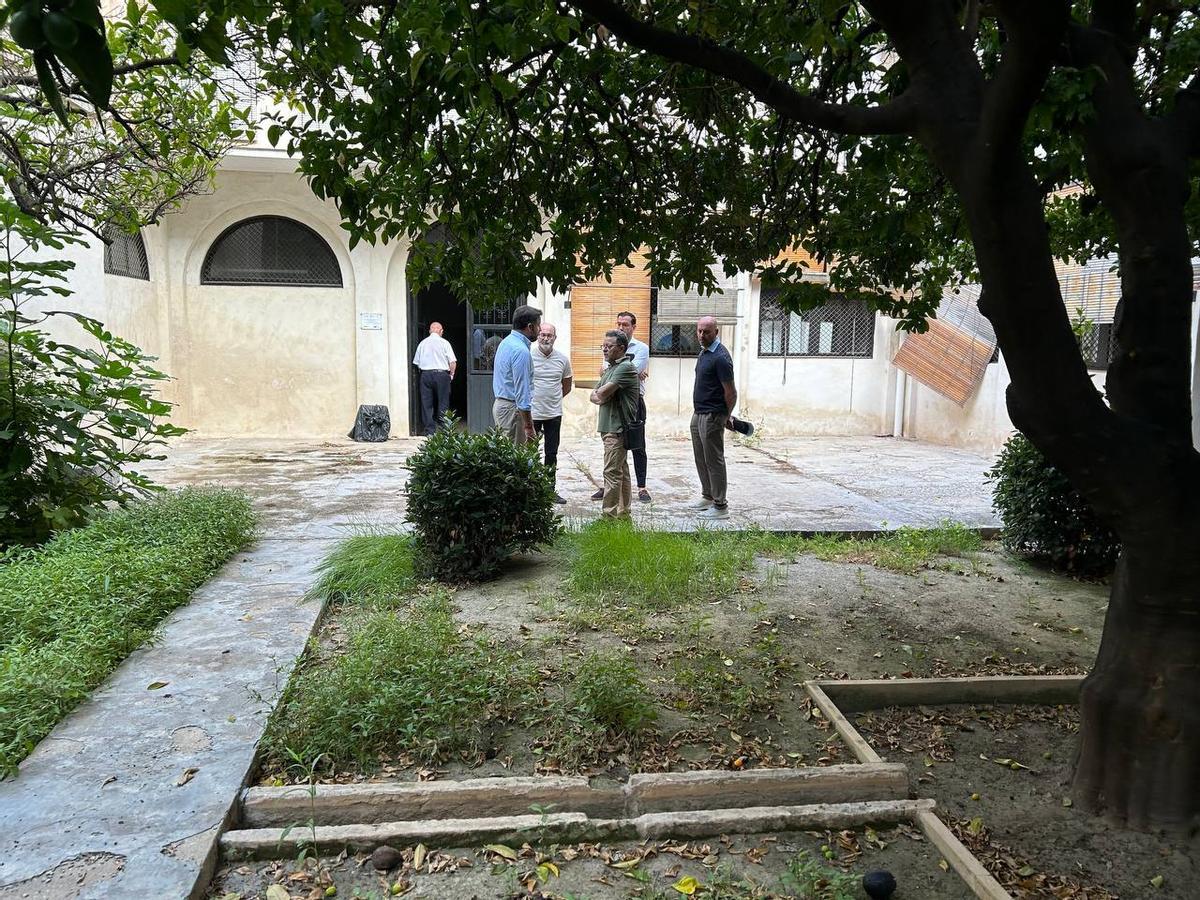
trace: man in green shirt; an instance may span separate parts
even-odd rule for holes
[[[628,337],[622,330],[611,330],[604,335],[603,352],[609,366],[602,374],[598,385],[589,398],[591,402],[599,406],[598,427],[604,446],[604,490],[602,512],[603,517],[629,517],[631,504],[631,483],[624,437],[624,428],[637,422],[638,375],[628,351]]]

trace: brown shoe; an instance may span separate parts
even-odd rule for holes
[[[604,489],[600,487],[590,498],[595,501],[598,500],[602,500],[604,495]]]

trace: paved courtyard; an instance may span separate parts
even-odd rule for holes
[[[812,531],[868,531],[905,525],[928,526],[948,518],[979,528],[997,525],[984,475],[992,460],[977,453],[902,440],[868,437],[792,437],[766,439],[754,445],[727,443],[731,518],[722,527]],[[219,483],[240,486],[256,498],[270,536],[335,538],[366,528],[398,529],[404,517],[405,458],[419,446],[420,438],[401,438],[382,444],[361,444],[348,441],[183,440],[172,450],[169,460],[155,466],[156,477],[167,484]],[[634,504],[636,520],[649,527],[689,531],[701,521],[685,507],[699,495],[689,441],[650,438],[648,488],[654,501]],[[602,453],[597,437],[565,440],[559,458],[559,491],[569,501],[561,510],[570,521],[581,522],[599,515],[599,504],[589,499],[602,477]]]

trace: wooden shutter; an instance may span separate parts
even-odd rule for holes
[[[927,332],[908,334],[893,359],[893,364],[920,382],[961,406],[974,394],[982,380],[995,346],[960,328],[939,319],[929,319]]]
[[[577,385],[593,385],[598,381],[603,361],[601,347],[605,332],[615,328],[617,313],[627,310],[637,316],[637,337],[644,342],[648,339],[650,320],[651,283],[644,252],[639,251],[630,257],[631,266],[620,266],[613,270],[611,282],[600,278],[574,286],[571,290],[571,361]]]

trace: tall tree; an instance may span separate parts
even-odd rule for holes
[[[1200,460],[1192,445],[1189,330],[1200,201],[1196,192],[1200,151],[1200,27],[1194,5],[1166,0],[917,0],[913,2],[796,0],[498,0],[274,0],[159,0],[164,14],[195,34],[232,12],[260,44],[269,78],[300,110],[272,129],[295,152],[317,195],[335,199],[355,239],[419,238],[434,220],[445,225],[448,241],[415,245],[414,275],[427,279],[435,269],[473,298],[597,275],[645,243],[656,281],[706,283],[712,261],[788,283],[797,272],[765,263],[799,234],[817,255],[839,259],[831,283],[919,328],[946,285],[977,276],[1012,377],[1007,402],[1012,419],[1111,522],[1123,540],[1101,650],[1082,692],[1082,735],[1074,785],[1080,804],[1136,826],[1200,826]],[[1054,258],[1081,259],[1117,249],[1123,286],[1105,402],[1087,376],[1054,275]]]

